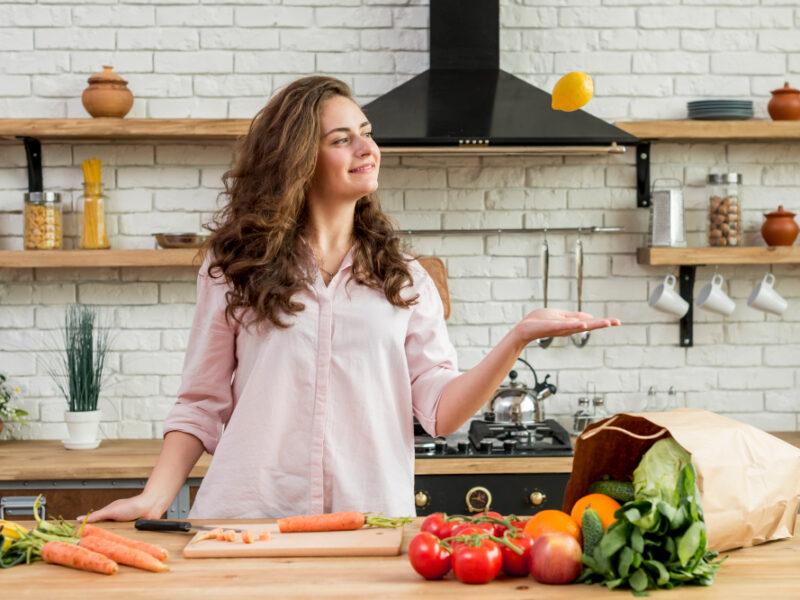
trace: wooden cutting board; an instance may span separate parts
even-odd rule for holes
[[[241,537],[238,532],[234,542],[220,541],[213,539],[193,543],[204,531],[199,531],[183,549],[183,557],[188,558],[266,557],[333,556],[388,556],[400,554],[403,534],[403,528],[363,528],[358,530],[344,531],[298,533],[280,534],[277,524],[260,524],[237,523],[235,528],[253,531],[256,540],[248,544],[241,541]],[[272,539],[265,541],[257,541],[258,535],[263,530],[268,530]]]

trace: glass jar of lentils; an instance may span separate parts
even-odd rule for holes
[[[742,246],[742,214],[740,202],[740,186],[742,182],[742,175],[738,173],[712,173],[707,176],[707,181],[709,196],[708,219],[708,241],[710,246]]]

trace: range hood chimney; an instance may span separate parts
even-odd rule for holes
[[[581,110],[568,113],[551,109],[551,95],[499,69],[499,0],[430,0],[430,69],[364,106],[363,110],[373,125],[376,141],[382,146],[453,147],[518,146],[577,147],[609,145],[612,151],[625,151],[615,145],[636,144],[637,138],[614,126]]]

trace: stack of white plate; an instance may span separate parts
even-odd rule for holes
[[[700,120],[745,120],[753,117],[753,105],[752,101],[746,100],[702,100],[687,103],[689,119]]]

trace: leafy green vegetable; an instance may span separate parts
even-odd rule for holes
[[[615,512],[616,522],[610,525],[592,554],[584,554],[582,558],[585,568],[579,580],[588,583],[599,582],[611,589],[628,586],[635,596],[647,596],[647,589],[670,589],[688,583],[699,585],[711,585],[722,561],[711,562],[718,554],[708,551],[707,538],[696,475],[688,453],[670,438],[655,443],[643,456],[634,474],[635,500],[626,503]]]

